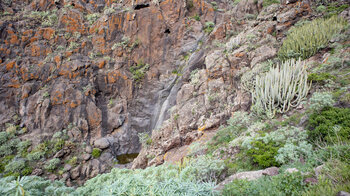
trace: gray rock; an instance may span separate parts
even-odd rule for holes
[[[102,153],[99,159],[103,162],[108,162],[113,159],[113,155],[112,154],[108,152],[103,152],[105,153]]]
[[[92,148],[91,146],[86,146],[85,151],[86,153],[91,154],[93,149]]]
[[[339,191],[341,192],[338,192],[336,196],[350,196],[350,193],[343,191]]]
[[[68,172],[64,173],[62,176],[62,180],[65,181],[70,178],[70,173]]]
[[[40,176],[44,173],[43,172],[42,169],[37,168],[35,169],[34,169],[31,175]]]
[[[276,167],[272,167],[264,170],[262,170],[243,172],[237,173],[227,178],[222,182],[217,185],[215,189],[216,190],[220,191],[221,190],[225,187],[225,185],[230,183],[234,180],[239,179],[244,179],[249,181],[258,179],[262,177],[263,175],[267,175],[271,176],[279,174],[278,173],[278,168]]]
[[[275,167],[271,167],[266,169],[265,169],[262,174],[264,175],[273,176],[280,174],[279,173],[279,168]]]
[[[91,177],[91,178],[96,176],[100,173],[101,169],[100,168],[101,164],[99,160],[95,159],[94,159],[90,161],[91,165],[91,171],[89,177]]]
[[[72,169],[70,173],[71,173],[71,179],[73,180],[77,179],[80,175],[81,170],[81,166],[80,165],[78,166],[73,169]]]
[[[69,164],[65,164],[64,167],[64,171],[70,171],[72,168],[73,167]]]
[[[65,153],[63,149],[61,149],[61,150],[57,152],[54,156],[54,158],[59,158],[63,157]]]
[[[299,170],[295,168],[289,168],[285,170],[285,173],[292,173],[299,172]]]
[[[314,185],[318,183],[318,180],[315,178],[307,178],[303,181],[307,184],[309,184]]]
[[[101,138],[99,139],[94,142],[94,146],[97,148],[104,149],[108,148],[110,145],[110,141],[109,143],[108,139],[104,138]]]
[[[58,179],[58,176],[54,174],[50,174],[52,175],[49,175],[48,179],[49,177],[49,180],[54,181]]]
[[[290,21],[296,18],[297,16],[298,10],[295,8],[290,9],[288,12],[287,12],[280,14],[277,16],[277,21],[281,23],[286,23],[284,22]]]
[[[321,173],[324,166],[325,165],[321,165],[319,166],[314,169],[316,177],[317,176],[318,177]]]
[[[82,159],[86,161],[87,161],[91,158],[91,154],[84,154],[83,156],[82,154]]]

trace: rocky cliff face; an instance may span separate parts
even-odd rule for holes
[[[115,166],[115,156],[141,152],[132,166],[137,168],[161,164],[166,160],[171,161],[174,154],[185,151],[188,144],[208,134],[202,131],[208,132],[218,127],[228,119],[233,111],[250,108],[250,96],[241,87],[239,81],[243,72],[275,56],[284,32],[292,25],[302,18],[309,18],[313,16],[308,2],[284,5],[279,4],[263,8],[262,1],[241,1],[237,4],[232,1],[178,0],[153,1],[147,0],[19,0],[1,1],[0,44],[0,125],[4,130],[11,124],[27,130],[20,136],[21,140],[32,140],[32,146],[27,151],[44,142],[52,140],[55,133],[65,130],[71,145],[65,145],[46,159],[60,158],[62,162],[77,156],[78,164],[65,164],[65,171],[59,174],[44,173],[54,178],[64,178],[68,183],[75,182],[80,183]],[[151,136],[141,150],[138,133],[147,133]],[[92,152],[102,150],[101,156],[90,157]],[[38,164],[33,166],[34,171],[42,170],[42,165]]]

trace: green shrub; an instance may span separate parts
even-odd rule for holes
[[[315,166],[319,165],[331,159],[337,159],[348,164],[350,164],[350,145],[348,144],[344,145],[340,144],[337,144],[333,145],[328,145],[320,147],[320,148],[313,152],[313,155],[309,158],[309,162]]]
[[[21,175],[24,176],[26,176],[31,175],[31,174],[33,170],[34,169],[30,167],[26,167],[21,171]]]
[[[284,174],[280,174],[276,176],[270,177],[263,177],[253,181],[240,180],[236,180],[231,183],[226,185],[222,193],[223,196],[270,196],[293,195],[300,195],[300,193],[306,189],[305,183],[303,181],[303,176],[299,173],[294,173],[290,174],[286,173]]]
[[[28,154],[26,158],[30,161],[34,161],[39,160],[44,157],[45,153],[46,152],[39,151],[35,151],[37,152],[32,152]]]
[[[14,153],[16,149],[17,145],[20,141],[18,138],[14,138],[16,139],[11,139],[6,142],[0,146],[0,157],[7,156],[5,155],[10,155]]]
[[[312,154],[312,147],[307,141],[308,137],[307,132],[302,129],[296,127],[290,126],[286,127],[282,127],[276,130],[269,133],[260,133],[260,135],[255,135],[246,137],[243,141],[241,145],[243,149],[249,150],[250,152],[252,148],[256,155],[261,155],[261,157],[255,156],[261,158],[261,163],[263,163],[265,159],[269,162],[277,165],[274,160],[280,164],[284,164],[297,161],[301,158],[309,158]],[[253,145],[259,145],[259,148]],[[272,155],[274,155],[274,159],[272,159]],[[263,166],[263,164],[258,164],[261,166]],[[269,164],[264,164],[265,166]],[[259,141],[259,143],[255,142]]]
[[[282,164],[284,164],[292,162],[296,162],[300,160],[300,158],[305,158],[303,159],[310,157],[312,153],[312,145],[308,143],[306,142],[308,141],[302,141],[298,143],[297,144],[288,142],[282,147],[278,149],[278,152],[276,156],[275,157],[276,161]]]
[[[312,73],[308,75],[308,80],[314,82],[321,84],[326,84],[326,81],[329,80],[333,80],[333,81],[337,78],[329,73]]]
[[[92,155],[93,158],[97,158],[100,157],[102,150],[98,148],[93,148]]]
[[[78,158],[75,156],[71,158],[68,162],[68,164],[73,165],[71,166],[75,166],[77,164]]]
[[[349,7],[349,5],[347,4],[342,4],[339,2],[334,2],[330,3],[327,7],[327,11],[326,9],[327,14],[326,17],[329,17],[334,16],[339,14],[343,11]]]
[[[66,142],[62,139],[58,139],[55,144],[54,147],[54,151],[56,152],[60,150],[64,147],[65,143]]]
[[[344,20],[335,16],[328,19],[314,19],[311,23],[307,23],[301,26],[297,27],[291,29],[287,37],[283,42],[283,44],[278,53],[279,57],[283,60],[294,58],[300,58],[305,59],[313,55],[322,48],[326,47],[330,39],[335,35],[341,32],[344,28],[346,24],[345,20]]]
[[[324,109],[319,113],[315,113],[311,114],[308,123],[308,130],[309,128],[308,134],[311,140],[315,142],[319,141],[320,142],[332,143],[345,142],[350,142],[350,108],[339,108],[329,107]]]
[[[26,164],[25,166],[25,161],[22,159],[18,159],[20,160],[13,160],[6,165],[5,168],[5,172],[15,173],[17,172],[21,172],[21,170],[25,168]]]
[[[283,113],[287,112],[291,107],[295,107],[299,105],[302,100],[306,97],[310,88],[307,79],[307,73],[305,63],[301,61],[296,61],[292,59],[285,62],[281,65],[277,65],[275,68],[271,68],[268,72],[257,76],[255,82],[255,87],[252,93],[252,99],[254,107],[261,108],[265,111],[265,113],[269,118],[273,118],[275,116],[276,112]]]
[[[233,113],[233,117],[227,121],[228,125],[227,127],[223,128],[221,128],[211,140],[208,144],[208,148],[210,152],[212,152],[218,148],[226,144],[227,144],[235,138],[239,136],[241,133],[245,131],[250,124],[252,119],[250,117],[247,112],[240,112],[240,111]]]
[[[51,171],[55,170],[60,163],[60,159],[58,158],[54,158],[52,159],[45,164],[44,168],[49,171]]]
[[[3,131],[4,132],[0,132],[0,145],[4,144],[8,139],[9,138],[9,134],[7,132]]]
[[[279,164],[275,159],[275,157],[280,146],[273,142],[264,143],[263,141],[254,141],[251,143],[252,147],[251,149],[247,150],[247,155],[253,158],[253,162],[258,164],[260,167],[265,168],[273,166],[279,166]]]
[[[22,141],[17,144],[17,151],[18,153],[22,153],[26,151],[27,151],[28,147],[31,145],[31,141],[27,140],[26,141]]]
[[[211,157],[207,156],[200,156],[199,158],[193,159],[182,165],[181,166],[181,167],[186,166],[181,170],[180,174],[180,178],[190,180],[204,182],[209,182],[214,180],[218,178],[221,173],[224,169],[224,161],[215,159]]]
[[[335,100],[334,102],[332,94],[326,92],[315,92],[310,99],[310,104],[309,108],[314,111],[316,112],[321,110],[326,107],[330,107],[334,105],[335,104]]]

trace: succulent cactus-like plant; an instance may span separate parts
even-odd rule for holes
[[[336,16],[334,16],[328,19],[316,19],[311,22],[305,23],[304,25],[295,27],[290,30],[288,35],[278,53],[279,58],[283,60],[294,58],[300,58],[305,59],[313,55],[320,49],[326,47],[328,43],[332,38],[334,36],[339,33],[344,29],[346,25],[346,21]]]
[[[275,117],[276,112],[283,113],[287,112],[291,107],[295,107],[299,105],[302,100],[306,97],[311,86],[311,84],[307,82],[308,77],[306,69],[305,63],[300,60],[291,59],[285,62],[281,65],[278,65],[274,68],[272,68],[267,72],[256,77],[254,90],[252,92],[252,100],[254,105],[264,109],[266,115],[271,118]]]

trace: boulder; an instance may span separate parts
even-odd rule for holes
[[[299,170],[295,168],[289,168],[285,170],[285,173],[292,173],[299,172]]]
[[[78,166],[71,170],[70,174],[71,173],[70,179],[71,178],[73,180],[77,179],[80,175],[81,169],[81,165]]]
[[[335,195],[338,196],[350,196],[350,193],[344,191],[340,191]]]
[[[94,145],[96,148],[105,149],[109,147],[110,145],[110,143],[107,138],[101,138],[96,140],[95,139]]]
[[[40,176],[44,173],[43,172],[42,169],[37,168],[35,169],[34,169],[31,175]]]
[[[73,167],[69,164],[65,164],[64,167],[64,171],[70,171],[72,168]]]
[[[82,157],[83,160],[87,161],[91,158],[91,154],[83,154]]]
[[[249,181],[258,179],[265,175],[272,176],[277,175],[278,173],[278,168],[276,167],[272,167],[264,170],[262,170],[243,172],[237,173],[227,178],[222,182],[217,185],[215,189],[216,190],[220,191],[221,190],[225,187],[225,185],[230,183],[235,180],[240,179],[248,180]]]

